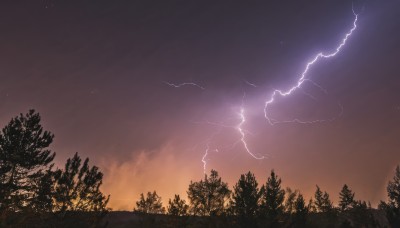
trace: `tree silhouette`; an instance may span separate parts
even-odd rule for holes
[[[341,211],[345,211],[350,209],[353,208],[353,207],[355,203],[354,197],[355,193],[354,194],[350,188],[345,184],[339,194],[339,199],[340,199],[339,203],[339,207]]]
[[[315,202],[312,197],[311,197],[309,201],[307,206],[310,213],[316,213],[317,211],[315,204]]]
[[[396,167],[395,176],[393,177],[393,181],[389,181],[387,188],[388,197],[389,199],[389,203],[393,205],[396,208],[400,208],[400,167],[398,166]]]
[[[169,204],[167,210],[168,210],[168,214],[176,216],[184,216],[188,214],[188,210],[189,206],[186,204],[185,200],[181,199],[180,196],[175,194],[174,198],[173,200],[169,199]]]
[[[37,187],[35,187],[34,196],[30,206],[35,212],[50,212],[52,211],[54,206],[53,201],[55,194],[54,190],[55,178],[54,180],[55,173],[51,168],[47,170],[41,175],[41,177],[35,180],[33,184]]]
[[[162,201],[161,197],[157,195],[156,191],[152,191],[154,192],[148,192],[146,198],[144,197],[143,193],[141,193],[139,201],[136,202],[136,206],[135,211],[150,214],[163,214],[165,213],[165,209],[162,205]]]
[[[329,195],[325,190],[324,194],[320,189],[318,185],[316,185],[316,189],[317,187],[314,197],[315,197],[315,201],[316,211],[325,213],[327,212],[331,212],[333,208],[333,205],[329,198]]]
[[[271,174],[266,183],[265,188],[262,199],[262,203],[261,206],[264,212],[271,223],[271,226],[277,226],[279,217],[283,214],[284,208],[283,202],[284,200],[285,192],[281,187],[281,180],[275,173],[272,169]]]
[[[228,187],[227,183],[223,182],[219,176],[217,171],[211,169],[211,173],[210,177],[205,176],[204,180],[200,180],[199,182],[191,182],[187,191],[190,204],[190,210],[193,215],[207,216],[214,215],[221,215],[224,211],[226,202],[228,201],[230,195],[230,191]]]
[[[50,151],[47,147],[52,143],[54,135],[47,131],[44,131],[40,123],[41,119],[40,115],[31,109],[26,115],[21,114],[10,121],[2,130],[0,134],[0,212],[5,210],[16,211],[20,211],[27,208],[48,208],[47,206],[41,205],[33,205],[42,203],[42,200],[37,200],[35,192],[40,192],[41,184],[41,180],[55,157],[55,153]]]
[[[295,202],[295,210],[293,218],[293,226],[296,227],[305,227],[308,213],[309,212],[302,194],[298,194],[297,198]]]
[[[234,187],[234,190],[232,196],[231,205],[233,213],[238,216],[240,221],[241,225],[248,227],[254,226],[254,219],[257,214],[259,210],[259,206],[261,198],[261,193],[259,187],[258,189],[258,184],[254,175],[250,171],[246,174],[242,174],[239,180]]]
[[[293,191],[291,188],[287,187],[286,190],[286,195],[287,195],[284,206],[285,210],[286,213],[290,214],[295,212],[295,205],[296,199],[299,193],[299,191],[297,190]]]
[[[400,167],[398,166],[397,165],[395,172],[395,176],[394,174],[393,180],[389,181],[387,188],[388,201],[386,202],[381,201],[380,206],[379,204],[379,209],[384,210],[389,221],[393,228],[394,227],[400,227]]]
[[[105,197],[99,189],[102,183],[103,174],[98,169],[95,165],[91,169],[88,164],[89,160],[87,157],[81,166],[81,159],[76,152],[72,159],[70,157],[66,162],[64,170],[57,170],[55,174],[55,203],[54,210],[59,212],[74,211],[88,211],[103,212],[107,211],[106,206],[109,200],[109,196]]]

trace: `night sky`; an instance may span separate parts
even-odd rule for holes
[[[386,185],[400,159],[400,0],[354,1],[354,9],[358,16],[357,28],[341,51],[333,58],[321,60],[311,68],[306,76],[325,89],[327,93],[311,83],[306,83],[290,96],[277,99],[269,109],[270,116],[279,121],[298,119],[305,122],[323,120],[312,124],[286,123],[270,125],[264,117],[264,103],[275,89],[287,89],[294,85],[308,62],[319,52],[332,52],[351,28],[354,20],[351,1],[203,1],[187,1],[35,0],[25,1],[3,0],[0,5],[0,123],[3,127],[14,116],[33,108],[41,114],[44,128],[56,134],[52,149],[57,153],[56,162],[59,167],[76,152],[88,158],[104,172],[103,192],[111,195],[110,206],[114,209],[132,210],[140,193],[156,190],[166,202],[175,192],[185,196],[190,180],[198,180],[204,176],[202,159],[208,147],[206,173],[215,168],[231,188],[241,174],[251,170],[263,184],[273,168],[281,178],[283,186],[298,189],[308,197],[314,193],[316,184],[328,191],[336,204],[339,190],[345,183],[356,192],[356,199],[371,201],[372,205],[386,199]],[[240,111],[242,107],[247,121],[242,124],[249,150],[257,156],[266,156],[263,160],[255,159],[245,150],[238,127],[241,122]],[[166,84],[197,83],[200,87],[187,85],[177,88]]]

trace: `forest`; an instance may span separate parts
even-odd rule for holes
[[[43,129],[40,114],[31,109],[30,112],[13,117],[0,133],[0,227],[400,227],[400,169],[398,165],[392,178],[387,185],[387,199],[380,202],[378,208],[372,208],[370,203],[356,198],[355,192],[345,183],[339,193],[339,201],[336,206],[331,200],[329,193],[317,185],[312,199],[306,199],[299,190],[281,187],[282,179],[272,169],[266,183],[258,183],[254,174],[250,172],[242,174],[231,190],[223,180],[214,169],[201,180],[190,182],[187,191],[187,198],[176,194],[164,207],[162,198],[154,191],[141,194],[136,202],[132,202],[132,211],[126,212],[114,211],[107,206],[111,195],[105,195],[101,190],[103,174],[97,166],[90,166],[88,158],[82,159],[78,153],[67,160],[63,168],[56,167],[54,161],[56,154],[49,149],[54,137],[52,133]]]

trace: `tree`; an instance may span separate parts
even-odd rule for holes
[[[369,209],[369,206],[368,206],[366,201],[359,200],[355,200],[352,206],[353,209],[360,210],[365,210]]]
[[[394,174],[393,180],[389,181],[387,188],[388,201],[386,202],[381,202],[379,206],[379,209],[384,210],[388,219],[392,226],[393,227],[400,227],[400,167],[398,166],[397,165],[395,172],[395,176]]]
[[[181,199],[180,196],[175,194],[174,198],[173,200],[169,199],[169,204],[167,210],[168,208],[168,214],[176,216],[186,216],[188,212],[188,207],[190,207],[186,204],[185,200]]]
[[[308,213],[309,212],[302,194],[299,194],[295,202],[295,212],[293,217],[294,227],[305,227]]]
[[[165,209],[162,205],[162,201],[161,197],[157,195],[156,191],[152,191],[154,192],[148,192],[146,197],[145,199],[143,193],[141,193],[139,201],[136,202],[136,206],[137,206],[134,210],[138,212],[140,212],[150,214],[163,214],[165,213]]]
[[[295,212],[295,202],[297,197],[299,193],[299,191],[297,190],[293,191],[291,188],[287,187],[286,190],[286,192],[287,198],[286,198],[284,206],[285,210],[286,213],[290,214]]]
[[[308,211],[311,213],[316,213],[317,211],[314,201],[311,197],[310,199],[307,206],[308,207]]]
[[[339,194],[339,199],[340,199],[339,203],[339,207],[341,211],[345,211],[350,209],[353,208],[353,207],[355,203],[354,197],[355,193],[354,194],[350,188],[345,184]]]
[[[227,183],[223,182],[219,176],[217,171],[211,169],[211,173],[210,177],[205,176],[204,180],[200,180],[199,182],[191,182],[187,191],[190,204],[190,210],[193,215],[207,216],[214,215],[221,215],[225,209],[225,205],[229,199],[230,193]]]
[[[43,202],[35,199],[41,187],[40,183],[46,172],[44,170],[49,169],[56,154],[47,148],[53,142],[54,135],[47,131],[43,131],[40,121],[41,121],[40,115],[31,109],[26,115],[21,114],[10,121],[2,130],[0,134],[0,211],[8,210],[13,211],[20,211],[26,208],[49,208],[45,205],[32,205]]]
[[[54,206],[53,201],[53,200],[55,196],[54,187],[55,181],[54,177],[55,173],[56,172],[52,171],[52,165],[50,168],[42,173],[41,177],[35,180],[33,184],[37,187],[35,187],[34,196],[32,202],[30,203],[30,207],[36,212],[50,212],[52,211]]]
[[[231,205],[233,213],[238,216],[242,225],[249,227],[255,224],[249,224],[254,221],[254,218],[259,210],[259,206],[261,197],[261,193],[258,187],[258,184],[253,173],[249,172],[246,174],[242,174],[239,180],[234,187],[234,191],[232,196]]]
[[[315,198],[315,204],[317,212],[322,212],[324,213],[331,212],[333,208],[333,205],[329,198],[329,194],[325,191],[324,194],[320,189],[318,185],[315,187],[317,188],[314,196]]]
[[[388,203],[392,205],[396,208],[400,208],[400,167],[398,166],[397,165],[395,172],[395,176],[394,176],[392,181],[389,181],[387,188],[388,198]]]
[[[55,173],[55,196],[54,194],[55,203],[54,210],[59,212],[76,211],[106,212],[107,210],[106,206],[109,200],[109,196],[106,197],[100,190],[102,182],[103,175],[96,166],[89,168],[89,160],[87,157],[81,166],[82,161],[77,152],[72,159],[70,157],[66,162],[64,170],[57,170]]]
[[[283,213],[284,209],[283,200],[284,202],[285,192],[281,187],[281,180],[275,173],[272,169],[271,173],[270,177],[269,177],[265,186],[265,190],[262,198],[262,202],[261,206],[262,206],[264,212],[271,223],[271,226],[276,226],[278,223],[279,218]]]

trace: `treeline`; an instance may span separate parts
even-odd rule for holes
[[[338,205],[334,206],[328,193],[317,186],[313,197],[307,201],[299,191],[288,188],[283,189],[281,179],[272,170],[266,182],[260,186],[252,172],[243,174],[231,190],[214,169],[200,181],[190,182],[187,192],[188,203],[178,195],[169,200],[166,209],[163,205],[161,197],[155,191],[141,194],[134,209],[135,215],[139,217],[139,221],[150,219],[151,223],[139,223],[140,227],[146,226],[165,227],[378,227],[387,224],[393,227],[400,227],[400,168],[397,166],[394,177],[387,185],[388,201],[380,203],[378,209],[372,209],[370,203],[355,199],[355,193],[345,184],[341,190]],[[49,149],[54,137],[51,132],[42,129],[40,115],[31,109],[27,114],[21,114],[12,119],[0,132],[0,227],[91,227],[106,226],[112,219],[112,213],[105,217],[107,212],[111,210],[107,206],[110,197],[103,194],[100,189],[102,183],[103,175],[96,166],[89,166],[89,158],[82,160],[77,153],[66,161],[64,168],[56,168],[54,163],[55,153]],[[155,218],[161,218],[162,224],[155,222]],[[384,216],[385,221],[381,221],[380,214]]]
[[[21,114],[13,119],[0,131],[0,227],[41,227],[45,225],[49,227],[57,227],[61,224],[66,224],[66,221],[73,219],[81,212],[89,212],[85,216],[79,219],[75,224],[93,225],[97,224],[107,211],[106,207],[110,196],[105,196],[99,189],[102,183],[103,175],[96,166],[89,167],[89,159],[82,160],[77,153],[71,158],[67,160],[64,169],[55,168],[54,161],[56,154],[48,148],[53,141],[54,135],[50,132],[44,131],[40,123],[40,115],[31,109],[26,115]]]
[[[163,207],[161,197],[157,195],[156,191],[140,195],[140,199],[136,203],[135,212],[150,214],[162,214],[166,213],[173,216],[211,216],[228,217],[230,221],[224,225],[244,227],[314,227],[319,227],[323,224],[333,227],[380,227],[380,222],[373,213],[377,210],[372,209],[370,203],[355,199],[355,193],[345,184],[339,194],[338,206],[334,206],[328,193],[324,191],[317,185],[314,195],[308,202],[298,190],[293,190],[289,188],[283,189],[281,185],[281,179],[272,171],[266,183],[260,186],[253,173],[249,172],[240,176],[238,182],[233,186],[233,190],[229,189],[227,183],[223,182],[216,171],[212,170],[210,176],[205,175],[204,179],[196,182],[191,182],[187,191],[188,203],[178,195],[168,201],[167,208]],[[387,189],[389,202],[381,202],[378,208],[384,211],[392,227],[400,227],[400,169],[398,166],[393,180],[389,182]],[[318,223],[312,220],[323,220]]]

